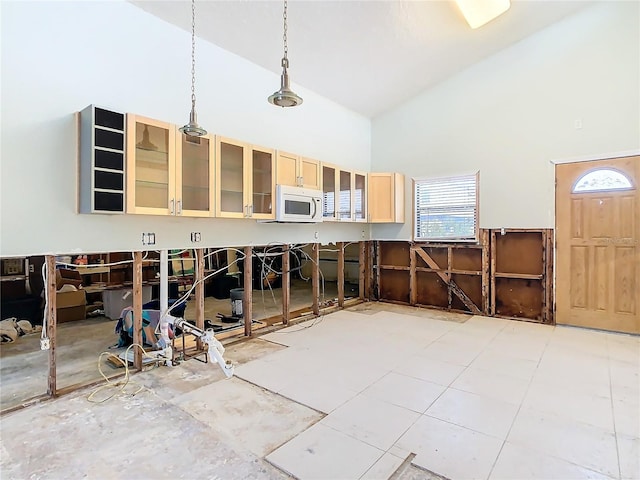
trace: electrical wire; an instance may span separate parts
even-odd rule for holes
[[[102,352],[98,358],[98,370],[103,379],[106,381],[106,384],[100,386],[87,396],[87,400],[92,403],[104,403],[120,393],[126,393],[125,390],[129,384],[138,386],[138,389],[128,395],[134,396],[141,392],[146,387],[130,381],[130,377],[128,357],[129,351],[134,347],[139,347],[142,351],[143,357],[154,358],[152,355],[148,354],[142,345],[133,342],[124,352],[124,360],[118,356],[114,355],[113,352]],[[125,374],[123,379],[115,382],[111,381],[105,374],[102,369],[101,363],[102,359],[105,355],[109,355],[121,362],[125,369]],[[117,389],[113,393],[105,398],[98,400],[94,400],[94,396],[103,390],[109,388]],[[155,357],[156,362],[164,362],[168,359],[164,357]]]

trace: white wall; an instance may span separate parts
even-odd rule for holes
[[[14,256],[49,253],[95,252],[142,249],[141,231],[156,232],[157,248],[179,248],[192,245],[188,237],[193,230],[202,232],[203,241],[197,246],[260,245],[270,242],[299,243],[313,241],[317,231],[321,242],[358,240],[369,233],[368,226],[340,224],[298,225],[263,225],[250,220],[196,219],[131,215],[117,216],[76,214],[76,135],[73,114],[92,103],[121,111],[135,113],[181,125],[187,122],[190,105],[190,33],[180,30],[123,1],[26,2],[1,1],[2,89],[0,184],[1,217],[0,256]],[[280,109],[268,104],[266,98],[279,87],[279,77],[209,43],[197,42],[197,108],[201,125],[211,132],[272,148],[281,149],[355,169],[370,170],[370,121],[311,92],[293,86],[306,102],[296,109]]]
[[[399,171],[407,174],[407,223],[403,225],[377,225],[372,228],[372,237],[383,239],[411,239],[412,177],[436,176],[480,171],[480,227],[485,228],[554,228],[554,167],[550,160],[598,156],[604,158],[613,153],[640,150],[640,4],[636,2],[605,2],[589,8],[546,29],[481,62],[382,116],[372,121],[372,171]],[[576,120],[582,123],[582,129],[576,129]]]

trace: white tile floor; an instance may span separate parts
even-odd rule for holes
[[[411,453],[416,454],[413,464],[452,479],[560,479],[587,478],[640,479],[640,337],[474,316],[463,324],[413,316],[410,308],[407,315],[382,311],[372,315],[345,311],[261,337],[290,347],[237,368],[236,375],[322,412],[328,416],[268,455],[267,460],[298,478],[347,479],[387,479]]]

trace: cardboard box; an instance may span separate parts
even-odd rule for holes
[[[57,322],[60,323],[71,321],[86,319],[86,293],[83,289],[78,291],[60,292],[56,293],[56,308]]]
[[[76,306],[72,307],[57,309],[57,323],[62,323],[66,322],[82,320],[86,318],[85,306]]]
[[[75,270],[65,269],[56,269],[56,288],[57,290],[61,289],[63,285],[68,284],[75,286],[76,288],[82,285],[82,280],[81,276],[79,272]]]

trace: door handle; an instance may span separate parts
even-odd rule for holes
[[[170,202],[170,208],[169,208],[171,216],[172,215],[174,215],[174,199],[171,199]]]
[[[177,215],[181,215],[182,213],[182,201],[180,200],[179,199],[176,203],[176,213]]]

